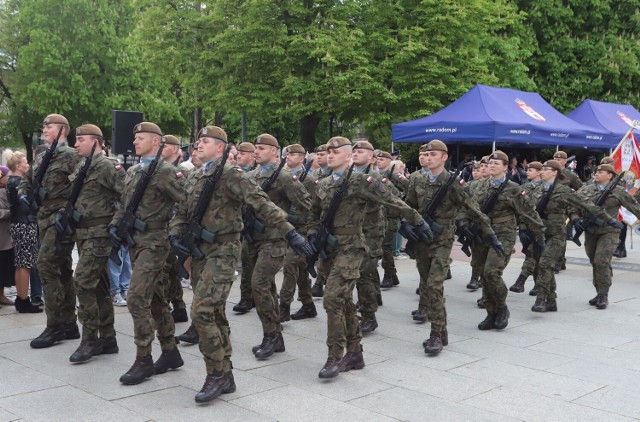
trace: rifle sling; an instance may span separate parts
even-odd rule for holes
[[[105,216],[103,217],[98,217],[91,219],[87,220],[83,219],[75,226],[80,229],[81,229],[108,224],[112,221],[112,216]]]

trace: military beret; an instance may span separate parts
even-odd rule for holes
[[[486,155],[488,156],[483,156],[480,161],[480,163],[484,163],[487,164],[490,158],[490,156]]]
[[[541,163],[537,161],[533,161],[533,162],[528,163],[527,168],[532,168],[537,170],[541,170],[543,166],[542,163]]]
[[[600,164],[610,164],[615,162],[615,160],[610,156],[606,156],[601,159]]]
[[[327,146],[327,150],[340,148],[341,147],[347,145],[352,146],[351,142],[347,138],[339,136],[338,136],[330,138],[326,145]]]
[[[241,142],[237,147],[237,151],[241,152],[254,153],[255,151],[255,147],[252,143],[248,142]]]
[[[103,138],[103,134],[99,127],[95,125],[91,124],[84,124],[76,128],[76,136],[93,136],[98,137],[101,139]]]
[[[46,116],[43,122],[43,125],[52,124],[60,124],[69,125],[68,120],[63,116],[59,114],[51,114],[47,116]]]
[[[489,160],[494,159],[501,160],[506,162],[510,162],[509,161],[508,155],[503,152],[499,150],[495,150],[489,157]]]
[[[162,132],[160,128],[156,124],[149,122],[143,122],[135,125],[134,128],[133,132],[134,134],[141,133],[150,133],[162,136]]]
[[[374,148],[371,143],[366,140],[362,139],[360,139],[355,141],[353,145],[353,149],[363,149],[367,150],[374,151]]]
[[[566,152],[562,151],[556,151],[558,152],[554,153],[553,158],[568,159],[568,156]]]
[[[378,153],[378,157],[381,157],[389,159],[393,159],[390,153],[385,151],[381,151]]]
[[[206,126],[202,127],[198,133],[198,139],[205,137],[216,139],[221,141],[227,144],[227,135],[225,131],[221,128],[217,126]]]
[[[269,134],[264,133],[258,136],[255,140],[255,145],[260,145],[258,144],[272,146],[278,148],[279,148],[279,144],[276,138]]]
[[[286,147],[287,148],[287,152],[291,153],[295,153],[304,154],[306,153],[305,149],[299,144],[293,144]]]
[[[614,175],[618,175],[617,174],[614,167],[612,165],[608,164],[601,164],[597,166],[596,171],[606,171]]]
[[[551,168],[558,171],[562,171],[563,170],[563,166],[557,161],[553,160],[549,160],[544,162],[543,167],[546,167]]]
[[[327,145],[325,144],[323,144],[316,147],[315,152],[326,152],[327,150]]]
[[[172,135],[165,135],[165,144],[170,145],[180,145],[180,140],[179,142],[178,138]]]

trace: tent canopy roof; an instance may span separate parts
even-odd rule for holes
[[[567,116],[579,123],[589,125],[616,136],[616,144],[628,132],[633,120],[640,120],[640,112],[631,105],[620,104],[593,100],[588,99],[583,102],[571,112]]]

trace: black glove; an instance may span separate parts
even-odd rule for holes
[[[614,218],[610,219],[607,224],[612,227],[616,228],[620,230],[624,228],[624,223],[623,223],[618,220]]]
[[[518,233],[521,244],[526,245],[532,243],[532,233],[528,230],[524,229],[520,229]]]
[[[313,255],[314,251],[309,242],[295,230],[291,230],[291,231],[287,233],[285,237],[289,245],[298,255],[307,257]]]
[[[116,248],[120,248],[120,247],[122,243],[122,239],[118,234],[118,227],[112,224],[108,226],[108,230],[110,241],[111,239],[112,245]]]
[[[414,226],[409,223],[408,222],[403,220],[400,224],[399,232],[402,236],[408,240],[410,240],[415,241],[413,242],[419,241],[419,236],[416,232]]]
[[[318,238],[317,234],[312,234],[308,236],[308,242],[312,250],[313,254],[314,255],[318,253],[318,248],[317,241],[318,243]]]
[[[579,232],[584,232],[585,229],[582,223],[582,220],[577,218],[571,221],[574,229],[576,232],[581,231]]]
[[[434,238],[433,233],[430,227],[427,222],[423,219],[416,227],[416,231],[418,235],[418,240],[424,243],[431,243]]]
[[[462,225],[458,230],[459,236],[468,240],[474,239],[476,236],[473,230],[471,225],[467,223],[467,224]]]
[[[64,217],[62,212],[58,211],[55,216],[55,228],[56,232],[62,235],[66,232],[66,226],[64,222]]]
[[[502,256],[506,256],[506,254],[503,246],[501,242],[500,242],[495,234],[494,234],[490,236],[490,243],[491,245],[498,254],[498,255]]]
[[[172,252],[178,256],[183,257],[188,257],[190,254],[190,250],[186,246],[181,243],[181,237],[173,235],[169,237],[169,242]]]
[[[538,239],[536,239],[535,246],[536,252],[541,255],[544,250],[546,245],[545,243],[545,239],[542,237]]]
[[[20,205],[24,211],[30,211],[32,208],[32,200],[29,196],[25,194],[21,194],[20,196],[19,194],[19,201]]]

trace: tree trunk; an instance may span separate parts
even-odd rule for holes
[[[300,133],[301,143],[304,148],[308,151],[313,151],[316,146],[316,132],[320,122],[320,113],[315,113],[310,115],[303,117],[300,122]]]

